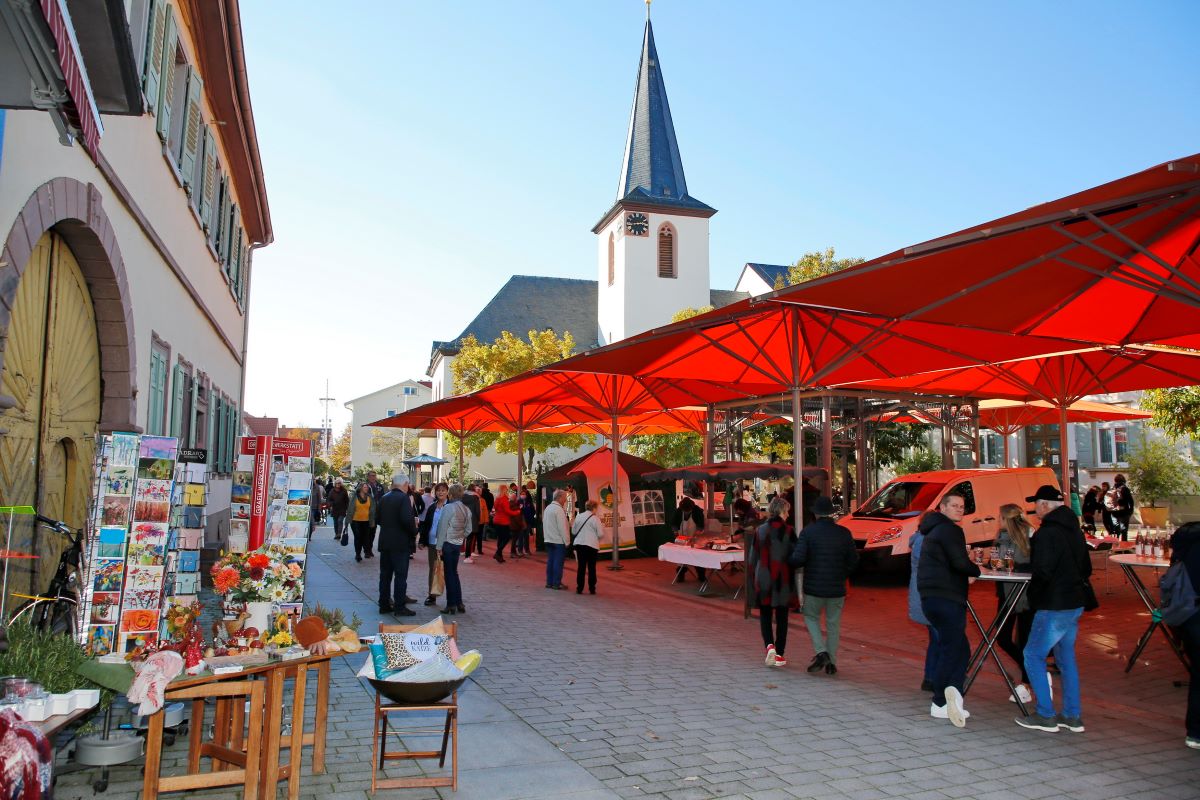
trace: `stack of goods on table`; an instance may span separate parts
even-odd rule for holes
[[[455,691],[480,664],[483,656],[475,649],[462,653],[440,618],[402,633],[380,633],[368,645],[369,655],[358,673],[389,699],[402,703],[422,703],[438,701]]]

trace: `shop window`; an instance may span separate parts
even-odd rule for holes
[[[1099,449],[1099,460],[1101,464],[1121,464],[1127,461],[1127,429],[1123,427],[1111,427],[1098,429]]]
[[[1003,437],[993,432],[987,431],[981,431],[979,439],[979,445],[980,457],[979,462],[981,466],[1004,466],[1003,461]]]
[[[1060,448],[1059,427],[1056,423],[1048,425],[1032,425],[1025,428],[1027,463],[1028,467],[1046,467],[1057,468],[1060,464]]]
[[[677,278],[675,242],[675,237],[673,229],[669,224],[664,224],[659,228],[658,237],[658,278]]]

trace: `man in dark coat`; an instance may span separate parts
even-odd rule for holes
[[[463,494],[461,502],[471,513],[471,522],[463,548],[465,554],[464,563],[473,563],[472,554],[481,533],[481,519],[480,506],[482,499],[475,491],[475,486],[471,484]]]
[[[379,613],[393,613],[398,616],[412,616],[416,613],[407,607],[407,580],[410,556],[415,550],[417,531],[412,503],[407,493],[410,481],[406,475],[398,474],[392,478],[392,490],[383,495],[378,505],[377,517],[380,527],[380,535],[377,547],[380,556]]]
[[[811,508],[816,520],[803,528],[791,555],[790,564],[796,568],[803,568],[804,617],[816,654],[807,669],[811,674],[824,669],[827,674],[837,674],[837,655],[840,638],[840,619],[846,596],[846,582],[851,571],[858,565],[858,555],[852,535],[848,529],[834,522],[832,501],[827,497],[817,497]],[[821,625],[822,611],[825,617],[826,635],[822,636]]]
[[[1044,485],[1025,501],[1035,503],[1035,512],[1042,522],[1031,542],[1031,578],[1028,589],[1030,607],[1035,612],[1029,638],[1024,651],[1024,662],[1037,703],[1036,711],[1015,721],[1023,727],[1051,732],[1065,729],[1074,732],[1085,731],[1081,716],[1080,686],[1075,651],[1077,630],[1085,599],[1084,584],[1092,573],[1089,552],[1077,517],[1069,506],[1065,505],[1062,491],[1051,485]],[[1047,656],[1052,650],[1061,675],[1063,712],[1061,716],[1056,715],[1045,665]]]
[[[1200,750],[1200,605],[1190,618],[1175,629],[1181,638],[1190,663],[1190,675],[1185,720],[1186,730],[1185,745],[1190,748]],[[1178,529],[1171,538],[1172,564],[1183,563],[1193,588],[1200,587],[1200,522],[1189,522]]]
[[[1123,541],[1127,541],[1130,520],[1134,510],[1134,499],[1123,474],[1117,474],[1114,479],[1113,497],[1111,516],[1116,535]]]
[[[967,510],[964,495],[951,491],[942,497],[937,511],[930,512],[922,518],[919,527],[924,536],[918,568],[917,583],[923,613],[937,633],[936,662],[933,678],[933,700],[930,711],[932,718],[949,719],[956,727],[963,727],[969,715],[963,707],[962,692],[970,651],[966,633],[967,596],[969,583],[979,576],[981,569],[968,558],[964,533],[959,524]]]

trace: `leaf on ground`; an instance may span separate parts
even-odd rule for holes
[[[778,685],[769,683],[764,685],[766,689],[774,689],[778,688]]]

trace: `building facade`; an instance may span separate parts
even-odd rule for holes
[[[207,449],[213,479],[208,499],[212,535],[228,518],[230,480],[241,422],[252,251],[273,238],[249,95],[236,0],[128,0],[124,3],[28,3],[0,0],[0,31],[28,65],[58,64],[58,70],[30,68],[22,78],[31,96],[23,102],[6,74],[0,157],[0,236],[4,236],[0,281],[0,338],[4,339],[0,380],[0,504],[31,504],[47,515],[82,527],[89,504],[96,435],[119,430],[178,436],[183,446]]]
[[[394,429],[366,427],[371,423],[429,403],[433,397],[431,384],[425,381],[407,380],[346,402],[343,406],[351,411],[351,472],[369,463],[377,467],[386,460],[395,472],[402,470],[396,456],[401,446],[415,448],[414,454],[437,455],[437,439],[433,431],[402,431]],[[397,437],[399,447],[393,446]]]

